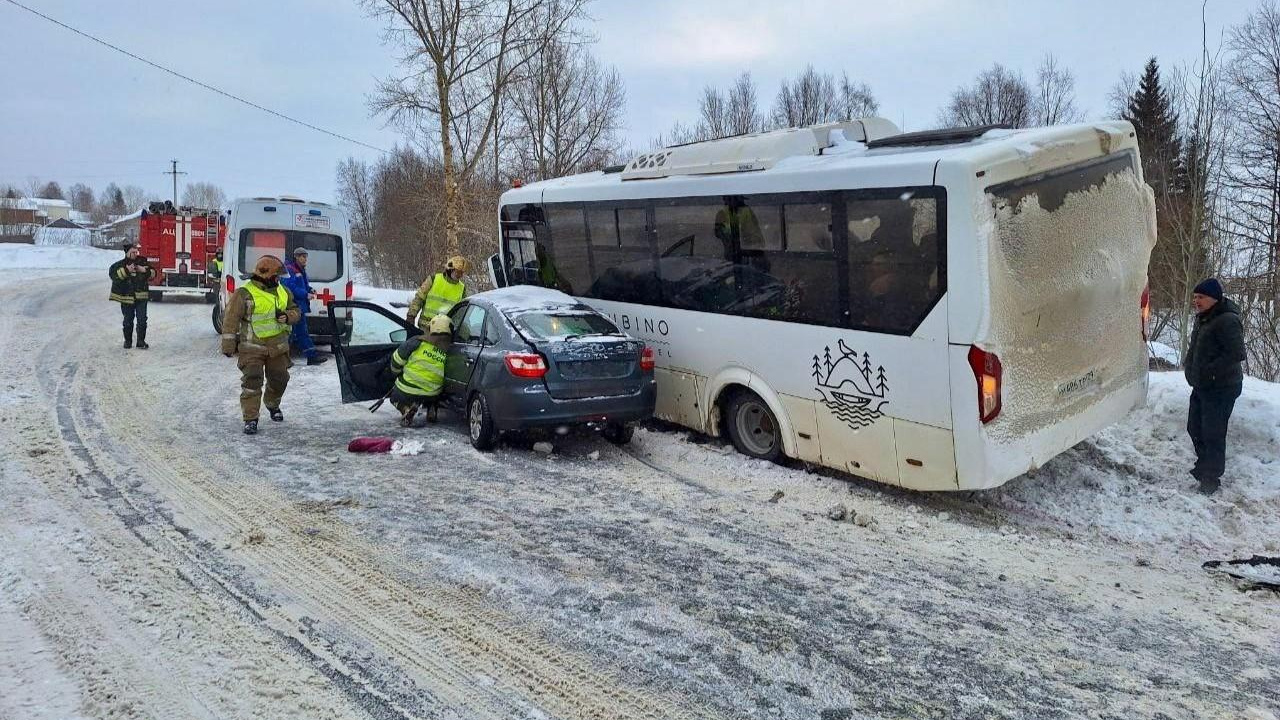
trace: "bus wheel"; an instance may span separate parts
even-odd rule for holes
[[[742,391],[731,397],[727,407],[727,427],[730,438],[738,452],[754,458],[770,461],[775,461],[780,457],[782,449],[782,437],[776,418],[765,402],[757,395],[749,391]]]
[[[212,309],[212,321],[215,332],[220,334],[222,332],[221,327],[221,321],[222,319],[219,305],[215,302]]]

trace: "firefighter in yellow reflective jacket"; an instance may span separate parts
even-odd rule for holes
[[[408,308],[406,319],[411,324],[417,324],[424,332],[428,332],[431,319],[437,315],[447,314],[465,295],[465,287],[462,281],[463,276],[469,269],[469,262],[461,256],[455,256],[448,259],[443,273],[435,273],[420,286]]]
[[[449,318],[444,315],[436,315],[429,320],[427,336],[416,336],[405,341],[391,356],[391,369],[397,375],[389,398],[401,414],[400,426],[410,427],[419,408],[425,404],[428,409],[428,421],[435,422],[437,401],[443,390],[447,354],[452,340],[452,333]]]
[[[301,314],[290,292],[279,284],[279,277],[284,274],[284,265],[279,258],[267,254],[258,260],[248,283],[235,291],[224,310],[221,339],[222,351],[227,357],[238,354],[238,366],[242,373],[241,407],[245,434],[257,434],[260,405],[265,405],[273,421],[283,421],[280,403],[289,380],[289,327],[301,321]]]

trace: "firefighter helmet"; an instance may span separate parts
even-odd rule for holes
[[[269,278],[285,274],[285,270],[282,261],[274,255],[264,255],[259,258],[255,264],[253,274],[262,278]]]
[[[450,335],[452,331],[450,319],[445,315],[441,314],[433,316],[429,323],[429,333],[434,335],[439,334]]]
[[[455,270],[466,273],[469,269],[469,263],[463,256],[453,256],[448,259],[445,264],[446,271],[451,271]]]

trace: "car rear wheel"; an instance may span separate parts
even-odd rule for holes
[[[765,402],[757,395],[749,391],[744,391],[737,394],[729,401],[727,409],[727,427],[730,438],[738,452],[754,458],[770,461],[775,461],[781,456],[782,442],[781,432],[775,416]]]
[[[629,424],[619,423],[608,423],[602,430],[602,434],[605,439],[614,445],[621,446],[627,445],[632,439],[634,432],[634,426]]]
[[[467,417],[470,441],[474,448],[483,451],[491,450],[495,446],[497,439],[497,434],[484,394],[476,392],[472,397],[467,407]]]

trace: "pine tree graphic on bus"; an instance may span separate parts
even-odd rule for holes
[[[814,354],[812,372],[824,405],[838,418],[855,430],[870,426],[883,415],[882,409],[887,405],[888,382],[883,366],[873,367],[868,352],[860,354],[848,346],[842,339],[837,342],[839,355],[833,359],[830,346],[825,347],[822,357]]]

